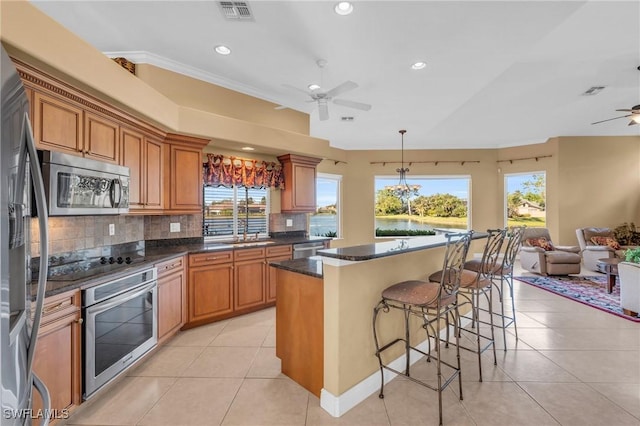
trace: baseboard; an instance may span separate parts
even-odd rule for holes
[[[330,392],[323,388],[321,391],[320,402],[321,407],[333,417],[340,417],[374,393],[379,392],[381,383],[380,372],[377,371],[372,374],[345,392],[338,396],[334,395]],[[403,354],[388,365],[394,369],[400,371],[404,370],[407,355]],[[385,369],[383,371],[385,385],[398,375]],[[424,356],[412,350],[411,355],[410,364],[413,365]],[[428,344],[426,339],[417,346],[420,351],[428,352]],[[440,336],[443,341],[446,337],[446,329],[440,330]],[[471,320],[463,320],[463,327]]]

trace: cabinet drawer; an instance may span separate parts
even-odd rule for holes
[[[260,247],[262,248],[240,249],[234,251],[234,260],[237,261],[257,259],[264,258],[265,256],[265,247]]]
[[[288,255],[292,254],[292,245],[278,245],[280,246],[275,246],[267,247],[266,250],[266,257],[281,256]]]
[[[184,268],[185,260],[183,255],[179,257],[175,258],[156,264],[158,278],[168,275],[175,272],[182,271]]]
[[[232,249],[227,251],[218,251],[214,252],[197,254],[189,255],[189,267],[226,263],[233,261],[233,253]]]
[[[44,302],[42,314],[41,324],[44,325],[68,315],[73,314],[80,310],[80,291],[73,291],[58,295],[47,297]]]

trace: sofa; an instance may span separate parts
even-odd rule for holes
[[[558,275],[579,274],[581,269],[581,263],[580,248],[576,246],[558,246],[553,244],[547,228],[531,227],[533,228],[525,228],[522,240],[522,245],[520,251],[520,261],[522,268],[530,272],[545,275]]]
[[[596,265],[599,259],[616,257],[622,259],[626,258],[624,254],[627,249],[635,246],[630,246],[620,245],[616,240],[614,232],[611,228],[586,227],[576,229],[576,234],[581,254],[585,268],[592,271],[597,271],[598,269]]]
[[[631,316],[637,316],[640,311],[640,264],[623,261],[618,266],[618,270],[620,282],[620,303],[624,313]]]

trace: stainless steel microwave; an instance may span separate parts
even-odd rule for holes
[[[48,206],[50,216],[87,215],[112,215],[125,213],[129,212],[129,168],[117,165],[53,151],[39,151]]]

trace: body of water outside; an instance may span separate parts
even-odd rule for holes
[[[380,218],[375,218],[375,228],[381,229],[418,230],[426,230],[433,229],[432,225],[418,221],[404,218],[402,219]],[[310,235],[315,236],[324,235],[328,232],[337,232],[337,222],[336,215],[323,214],[321,215],[315,215],[311,216],[310,225]],[[466,229],[466,224],[464,225],[447,225],[446,228],[451,228]]]

